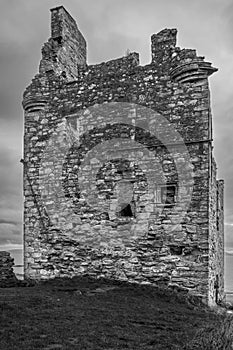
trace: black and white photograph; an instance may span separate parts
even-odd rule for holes
[[[228,350],[233,349],[233,61],[233,0],[62,0],[0,0],[0,328],[0,350],[34,350]]]

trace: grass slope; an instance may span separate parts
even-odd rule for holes
[[[101,280],[93,280],[89,278],[75,278],[70,280],[62,279],[57,279],[31,287],[0,288],[0,350],[30,350],[37,349],[50,350],[54,349],[97,350],[113,350],[118,349],[131,350],[190,349],[190,342],[195,336],[196,332],[203,332],[203,327],[215,329],[219,322],[221,317],[203,307],[198,307],[186,302],[184,298],[174,293],[147,286],[132,285]],[[218,349],[229,349],[223,346]]]

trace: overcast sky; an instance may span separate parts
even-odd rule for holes
[[[119,57],[124,55],[127,50],[140,52],[141,64],[146,64],[150,62],[150,36],[165,28],[178,28],[178,45],[182,48],[193,48],[220,70],[210,78],[215,141],[214,146],[214,151],[218,166],[218,177],[225,179],[225,206],[226,242],[233,247],[233,136],[233,4],[233,0],[84,0],[64,0],[60,2],[53,0],[0,0],[1,9],[0,14],[0,147],[0,246],[6,244],[22,244],[22,167],[19,161],[22,156],[23,111],[21,106],[22,94],[24,90],[38,70],[39,61],[41,57],[41,48],[50,36],[50,8],[63,5],[77,21],[79,27],[88,42],[88,63],[92,64]]]

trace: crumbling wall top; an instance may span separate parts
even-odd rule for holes
[[[151,44],[152,58],[152,62],[155,62],[159,64],[165,61],[171,56],[171,52],[176,46],[176,42],[177,30],[175,29],[164,29],[158,33],[151,36]]]
[[[63,6],[61,6],[54,8],[50,9],[51,13],[51,38],[55,39],[60,37],[64,38],[70,35],[70,34],[74,35],[74,34],[78,29],[76,22],[73,18]]]
[[[81,66],[86,65],[86,41],[79,29],[76,22],[63,6],[59,6],[50,10],[51,12],[51,37],[42,49],[42,59],[40,63],[40,73],[46,73],[53,70],[57,75],[62,75],[70,80],[75,79],[78,74],[78,67]]]

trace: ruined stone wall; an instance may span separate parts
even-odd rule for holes
[[[13,271],[14,261],[15,260],[11,257],[9,252],[1,251],[0,252],[0,288],[14,286],[17,280]]]
[[[24,214],[25,246],[25,277],[39,279],[86,274],[143,283],[158,283],[185,289],[210,301],[214,292],[210,287],[209,247],[210,210],[209,203],[212,142],[208,76],[216,70],[193,50],[182,50],[176,46],[176,30],[167,29],[152,36],[152,64],[140,67],[138,53],[132,53],[125,57],[96,65],[77,65],[77,72],[75,80],[59,71],[56,62],[40,70],[24,94],[25,123],[24,148],[24,184],[25,206]],[[73,62],[66,60],[66,72],[74,70]],[[56,23],[57,14],[52,16],[52,20]],[[75,39],[77,31],[71,32]],[[48,47],[48,56],[52,51]],[[59,8],[58,13],[65,11]]]
[[[218,244],[217,249],[217,271],[219,282],[219,297],[221,301],[224,297],[224,181],[222,180],[218,180],[217,183],[217,218],[216,216],[217,223],[216,221],[217,235],[218,235],[217,240]]]
[[[223,198],[224,184],[223,180],[216,181],[216,176],[217,172],[216,163],[212,155],[211,164],[210,191],[209,204],[209,253],[208,257],[209,261],[209,303],[214,304],[223,300],[224,296],[224,225],[223,202]]]

